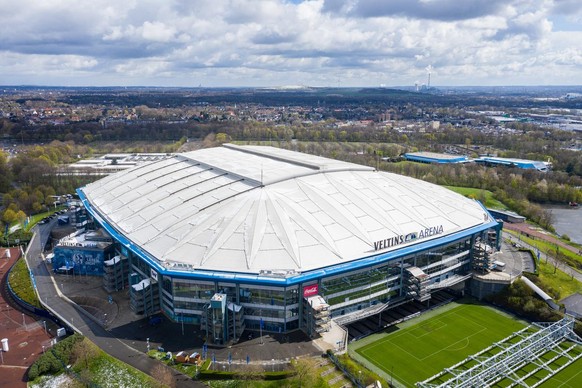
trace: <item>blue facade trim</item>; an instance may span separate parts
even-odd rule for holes
[[[432,239],[391,251],[354,260],[349,262],[307,272],[287,278],[272,278],[262,277],[254,274],[234,273],[204,270],[195,270],[191,272],[176,271],[160,266],[154,258],[107,223],[103,217],[93,208],[82,190],[78,188],[77,192],[86,209],[113,238],[132,252],[145,261],[162,275],[180,278],[240,283],[284,287],[297,285],[302,283],[382,264],[433,248],[439,247],[498,226],[498,222],[493,220],[488,223],[475,226],[440,238]],[[486,208],[480,203],[486,213]]]

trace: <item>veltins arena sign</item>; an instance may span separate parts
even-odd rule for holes
[[[396,246],[402,244],[411,242],[415,240],[426,238],[432,236],[438,235],[443,233],[443,225],[422,229],[418,232],[414,232],[403,235],[399,235],[395,236],[385,239],[374,242],[374,250],[381,250]]]

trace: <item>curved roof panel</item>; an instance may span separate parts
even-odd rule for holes
[[[480,204],[444,188],[418,180],[394,174],[378,172],[368,167],[270,147],[225,145],[176,155],[171,158],[144,165],[106,177],[81,189],[90,205],[106,222],[165,266],[186,264],[189,268],[257,274],[265,270],[302,272],[348,262],[453,233],[491,222],[488,214]]]

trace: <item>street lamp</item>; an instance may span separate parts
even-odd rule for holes
[[[262,313],[262,309],[260,309],[260,326],[260,343],[262,346],[263,342],[262,334],[263,322]]]
[[[48,334],[46,323],[46,320],[43,320],[44,330],[45,330],[45,334]]]

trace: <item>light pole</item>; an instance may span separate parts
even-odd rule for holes
[[[23,323],[23,325],[25,328],[26,329],[25,315],[26,314],[22,313]]]
[[[147,352],[149,352],[150,348],[150,341],[149,343],[150,338],[148,336],[146,339]]]
[[[104,313],[104,326],[107,326],[107,313]]]
[[[262,313],[262,309],[260,309],[260,326],[259,324],[260,328],[260,344],[263,344],[262,333],[263,322]]]
[[[45,330],[45,334],[48,334],[46,323],[46,320],[43,320],[44,330]]]
[[[44,355],[45,351],[45,347],[46,346],[42,345],[42,352]]]

